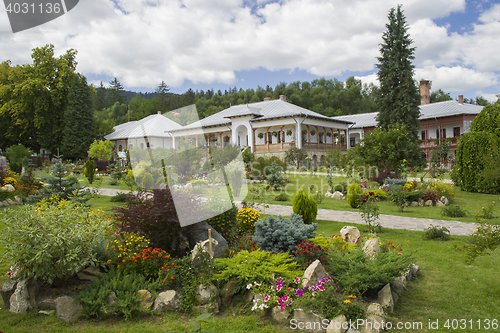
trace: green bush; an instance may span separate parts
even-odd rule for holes
[[[27,205],[14,212],[6,209],[2,218],[6,226],[2,233],[2,238],[6,245],[4,255],[5,259],[13,266],[20,265],[20,278],[33,278],[53,284],[57,284],[89,265],[97,262],[96,254],[93,250],[93,244],[104,238],[110,224],[100,210],[89,210],[79,204],[73,202],[63,201],[53,204],[44,201],[35,206]]]
[[[114,196],[110,198],[111,203],[112,202],[126,202],[129,197],[129,195],[125,193],[119,192]]]
[[[12,192],[6,191],[1,190],[0,193],[0,201],[3,201],[9,199],[14,200],[15,196],[16,195]]]
[[[452,217],[465,217],[467,214],[467,212],[457,205],[451,205],[453,206],[448,206],[443,208],[441,212],[441,213],[443,216]]]
[[[272,275],[279,276],[285,279],[293,279],[303,274],[297,267],[297,263],[291,261],[291,256],[287,253],[281,253],[275,254],[268,252],[259,250],[254,252],[242,251],[232,258],[226,258],[216,259],[215,264],[215,268],[219,273],[215,274],[214,278],[218,280],[220,285],[222,285],[230,280],[235,279],[237,284],[236,292],[243,290],[247,284],[252,283],[256,281],[260,283],[268,283],[272,281]]]
[[[384,200],[388,198],[389,196],[388,192],[382,189],[376,189],[372,190],[368,189],[363,191],[362,196],[368,196],[372,197],[377,198],[380,200]],[[370,193],[373,193],[371,196]]]
[[[207,223],[211,226],[222,236],[227,240],[234,238],[236,236],[238,227],[237,218],[238,210],[234,203],[231,203],[231,209],[222,212],[216,216],[213,217],[206,220]],[[210,211],[215,212],[219,212],[224,208],[222,207],[227,207],[227,202],[220,200],[216,199],[212,199],[209,203]]]
[[[293,212],[298,215],[302,216],[304,223],[309,224],[316,220],[317,212],[317,206],[316,202],[309,193],[301,189],[296,193],[293,199]]]
[[[424,229],[423,236],[424,239],[436,239],[444,241],[446,241],[450,239],[450,232],[447,228],[443,226],[441,227],[435,226],[431,224],[431,226],[429,227]]]
[[[407,180],[405,179],[396,179],[386,178],[384,182],[385,185],[389,185],[390,188],[393,185],[397,185],[404,186],[406,184]]]
[[[347,201],[352,208],[357,208],[360,206],[360,202],[358,196],[362,194],[363,192],[360,185],[354,182],[349,186],[349,188],[347,194]]]
[[[25,158],[29,158],[31,156],[31,152],[29,149],[22,145],[16,145],[18,144],[10,146],[6,149],[5,154],[9,161],[9,166],[11,170],[17,173],[21,173],[23,165],[23,161]]]
[[[94,179],[95,171],[96,167],[94,161],[90,159],[85,162],[84,174],[87,179],[88,179],[90,185],[91,184],[92,184]]]
[[[109,314],[118,315],[122,315],[127,319],[131,318],[134,314],[140,311],[148,311],[139,306],[140,299],[137,293],[140,290],[149,290],[155,292],[154,288],[160,285],[158,282],[152,283],[146,279],[146,277],[138,273],[132,273],[126,274],[117,270],[113,270],[99,277],[91,284],[86,286],[80,293],[78,298],[84,309],[83,314],[88,317],[99,318]],[[116,297],[110,305],[110,293],[114,293]]]
[[[360,295],[367,293],[372,294],[377,292],[385,285],[391,282],[397,277],[401,275],[408,267],[410,263],[410,255],[403,255],[401,246],[395,244],[389,243],[387,244],[382,244],[380,253],[367,260],[367,256],[364,252],[361,246],[351,250],[334,250],[328,251],[328,257],[331,258],[323,263],[327,271],[331,272],[331,277],[345,293]]]
[[[482,207],[481,208],[476,216],[479,218],[486,219],[491,219],[495,216],[493,216],[493,211],[495,203],[495,201],[491,202],[493,203],[488,202]]]
[[[409,192],[408,192],[400,185],[393,185],[389,193],[390,198],[392,202],[393,202],[397,205],[399,210],[402,212],[406,206],[407,200],[408,202],[408,196]]]
[[[307,239],[314,237],[314,232],[318,225],[315,223],[308,225],[304,223],[300,215],[293,213],[289,218],[285,218],[280,215],[278,216],[270,216],[264,220],[260,220],[255,223],[255,237],[252,239],[265,251],[270,251],[275,253],[286,252],[293,253],[296,245]]]
[[[281,193],[275,197],[275,200],[278,201],[288,201],[289,199],[288,195],[285,194],[285,193]]]

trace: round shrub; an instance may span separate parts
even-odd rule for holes
[[[95,164],[93,160],[90,159],[85,162],[84,174],[87,179],[88,179],[90,185],[91,183],[92,185],[94,178],[94,177],[96,170]]]
[[[275,198],[276,201],[288,201],[289,199],[288,195],[284,194],[286,193],[282,193],[278,195]]]
[[[257,210],[250,208],[244,208],[240,210],[239,210],[237,214],[237,218],[239,231],[240,234],[253,234],[255,230],[255,222],[259,220],[260,219],[260,215]]]
[[[6,245],[3,257],[13,266],[19,265],[19,278],[32,278],[56,285],[62,282],[90,264],[97,262],[95,250],[93,244],[103,239],[110,225],[110,221],[106,218],[100,210],[88,209],[77,203],[63,200],[54,204],[43,201],[37,205],[26,205],[15,211],[7,210],[2,218],[6,226],[1,235]]]
[[[300,189],[294,197],[293,202],[293,212],[298,215],[302,216],[304,223],[309,224],[316,220],[317,212],[317,206],[316,202],[309,193],[301,189]]]
[[[363,193],[360,185],[354,182],[349,187],[347,194],[347,201],[352,208],[357,208],[360,206],[360,202],[358,196],[362,194]]]

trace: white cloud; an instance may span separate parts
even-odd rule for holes
[[[202,83],[216,82],[230,84],[238,81],[234,72],[262,68],[270,70],[291,69],[305,70],[319,76],[336,76],[346,72],[367,73],[362,77],[369,82],[376,82],[375,70],[381,37],[384,32],[388,11],[397,4],[388,0],[284,0],[276,1],[254,0],[196,0],[162,1],[117,0],[120,10],[109,0],[82,1],[66,15],[39,27],[15,34],[0,33],[0,61],[10,59],[15,63],[29,63],[32,48],[53,43],[59,55],[71,47],[78,50],[78,70],[87,74],[105,74],[117,78],[127,87],[154,87],[164,79],[171,87],[180,86],[186,80]],[[490,84],[498,84],[498,75],[493,73],[500,70],[500,60],[495,49],[499,29],[500,5],[496,5],[482,15],[469,34],[449,34],[446,27],[437,26],[432,20],[465,10],[465,0],[406,0],[401,2],[410,26],[410,34],[417,48],[415,63],[418,72],[445,89],[470,87],[482,90]],[[5,28],[5,23],[0,23],[0,31]],[[6,13],[0,11],[0,18]]]

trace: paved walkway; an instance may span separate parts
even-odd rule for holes
[[[380,214],[379,219],[379,223],[383,228],[411,230],[418,231],[422,231],[426,228],[430,227],[431,224],[435,226],[443,226],[450,230],[450,234],[455,235],[470,235],[477,229],[474,223],[468,223],[457,221],[438,220],[430,219],[407,217]],[[317,219],[324,220],[360,224],[364,225],[366,223],[362,220],[359,212],[342,211],[323,209],[318,209]],[[266,214],[289,216],[292,212],[292,206],[277,205],[271,204],[265,210]],[[113,196],[120,192],[127,193],[130,191],[105,188],[99,188],[99,194],[109,196]],[[260,207],[258,210],[262,213],[264,210]]]

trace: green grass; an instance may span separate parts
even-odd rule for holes
[[[500,195],[494,195],[461,191],[458,187],[455,187],[455,198],[451,205],[458,205],[469,213],[466,217],[459,218],[443,216],[441,212],[444,208],[435,206],[431,207],[411,207],[405,208],[404,212],[400,212],[398,208],[394,203],[387,201],[382,201],[378,203],[380,210],[380,214],[431,219],[444,220],[449,220],[474,223],[476,222],[475,216],[487,202],[495,201],[500,204]],[[324,197],[329,188],[328,184],[324,176],[319,176],[287,174],[287,178],[291,179],[292,182],[285,185],[283,191],[289,195],[289,201],[275,201],[274,198],[281,192],[277,191],[269,191],[266,197],[266,204],[286,205],[291,206],[293,201],[293,195],[301,188],[307,189],[310,184],[316,185],[315,190],[320,190],[323,195],[322,203],[318,204],[318,208],[324,209],[360,212],[356,209],[350,207],[346,200],[337,200]],[[493,214],[494,218],[486,222],[491,224],[500,224],[500,209],[496,207]],[[346,182],[345,178],[339,177],[334,177],[334,184],[341,182]],[[247,196],[248,201],[251,196]]]
[[[406,246],[402,247],[405,253],[413,252],[413,261],[420,266],[420,274],[416,280],[410,283],[408,288],[397,303],[395,312],[387,319],[393,322],[413,322],[420,321],[424,323],[423,330],[392,330],[389,332],[437,332],[439,331],[426,329],[429,319],[433,322],[437,320],[443,325],[447,319],[471,319],[475,322],[480,319],[499,319],[500,307],[498,300],[500,296],[500,286],[497,279],[500,262],[500,250],[496,250],[489,255],[480,257],[471,265],[467,265],[465,253],[455,251],[454,246],[461,246],[468,241],[468,237],[462,236],[452,236],[451,240],[446,242],[422,239],[422,232],[390,229],[383,229],[379,236],[382,241],[405,240]],[[335,222],[319,221],[318,233],[328,234],[338,234],[342,227],[350,224]],[[362,234],[366,234],[367,230],[365,226],[353,225],[359,227]],[[479,332],[476,325],[475,329],[460,330],[460,332]],[[444,329],[440,332],[447,332],[452,330]]]

